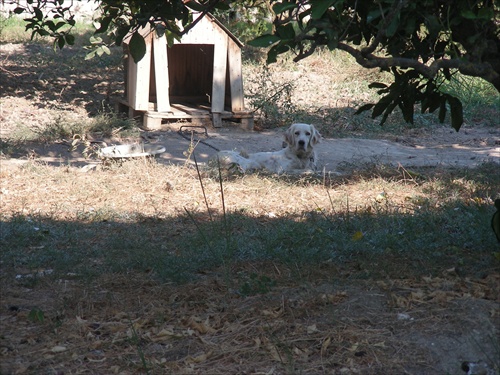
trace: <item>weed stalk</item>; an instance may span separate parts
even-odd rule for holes
[[[195,164],[196,169],[199,181],[201,186],[202,192],[207,210],[208,213],[210,218],[210,221],[213,221],[213,219],[206,195],[202,178],[200,172],[198,164],[196,158],[195,154],[193,152],[193,157]]]
[[[132,332],[131,342],[136,346],[138,354],[145,372],[148,375],[150,374],[149,367],[146,360],[144,352],[141,347],[140,342],[140,340],[136,330],[131,320],[130,319],[130,323]]]

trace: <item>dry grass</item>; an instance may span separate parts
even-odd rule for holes
[[[53,219],[64,220],[75,216],[75,212],[109,212],[121,216],[139,215],[161,219],[178,215],[184,208],[194,212],[205,212],[207,208],[197,172],[194,168],[175,165],[166,166],[150,160],[141,159],[120,163],[98,165],[96,170],[86,173],[76,167],[62,165],[57,168],[33,160],[19,168],[6,168],[1,171],[3,195],[2,204],[2,215],[7,218],[17,215],[49,214]],[[352,172],[343,177],[320,176],[280,177],[263,174],[254,174],[231,178],[223,182],[225,206],[230,213],[242,211],[249,216],[256,217],[271,214],[276,217],[312,211],[337,212],[372,210],[381,204],[377,199],[380,193],[386,192],[383,202],[401,213],[415,212],[415,200],[438,202],[441,206],[457,200],[467,203],[475,200],[482,204],[490,204],[495,192],[489,184],[462,176],[454,178],[445,170],[437,171],[429,169],[419,171],[373,164],[344,166]],[[215,172],[202,170],[202,181],[210,210],[221,213],[222,207],[220,185]],[[486,166],[485,171],[495,167]]]

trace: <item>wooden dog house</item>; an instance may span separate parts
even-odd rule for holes
[[[233,35],[216,19],[207,13],[180,41],[176,40],[172,46],[168,47],[165,35],[160,35],[153,29],[145,28],[140,31],[146,42],[146,54],[137,64],[127,55],[129,38],[125,38],[123,42],[126,55],[125,70],[125,99],[120,102],[128,107],[129,115],[133,116],[139,111],[143,113],[143,124],[150,129],[162,129],[162,120],[174,120],[185,119],[203,121],[212,120],[214,127],[221,127],[223,118],[240,122],[242,128],[253,129],[253,114],[245,109],[244,102],[241,53],[242,43]]]

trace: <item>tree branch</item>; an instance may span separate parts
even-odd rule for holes
[[[500,91],[500,88],[497,86],[500,79],[500,74],[494,70],[490,63],[473,63],[460,59],[442,59],[434,60],[429,66],[415,59],[399,57],[383,57],[377,56],[371,53],[367,54],[363,53],[363,50],[359,50],[345,43],[339,43],[337,48],[346,52],[355,58],[357,63],[366,68],[374,68],[389,69],[390,67],[413,68],[423,76],[429,79],[434,78],[441,69],[449,68],[450,69],[457,69],[462,73],[469,76],[479,77],[491,83]]]

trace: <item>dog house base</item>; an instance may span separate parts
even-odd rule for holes
[[[144,113],[143,122],[144,127],[149,130],[166,130],[172,127],[169,123],[173,121],[186,120],[190,121],[194,124],[200,124],[205,126],[212,124],[214,128],[221,128],[224,120],[238,123],[241,130],[253,130],[253,115],[247,112],[239,113],[226,112],[220,113],[211,113],[208,111],[199,110],[194,108],[189,109],[184,106],[182,108],[188,112],[180,111],[184,113],[177,112],[174,104],[172,106],[173,112],[161,112],[149,111]]]
[[[223,126],[223,121],[236,122],[241,130],[253,130],[254,126],[254,117],[252,111],[244,111],[236,112],[226,111],[219,113],[212,113],[209,108],[202,106],[196,106],[185,104],[171,104],[170,111],[162,112],[155,110],[155,103],[149,103],[148,111],[139,111],[135,110],[123,99],[118,99],[115,106],[116,110],[122,113],[127,113],[129,118],[142,117],[142,124],[145,129],[150,130],[169,130],[173,127],[170,123],[186,120],[197,125],[213,125],[214,128],[219,128]]]

